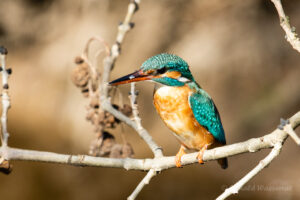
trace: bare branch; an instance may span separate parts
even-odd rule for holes
[[[98,87],[94,90],[100,93],[99,101],[101,109],[110,113],[134,129],[147,144],[155,155],[153,159],[112,158],[96,157],[85,155],[70,155],[39,151],[20,149],[8,147],[7,142],[9,135],[7,129],[7,113],[10,106],[10,101],[8,93],[8,84],[9,70],[6,69],[5,56],[7,53],[6,49],[0,47],[3,91],[2,94],[2,111],[1,124],[2,128],[1,141],[2,145],[0,149],[0,170],[2,165],[9,169],[9,160],[22,160],[63,164],[77,166],[104,167],[123,168],[127,170],[141,170],[148,171],[147,174],[127,199],[134,200],[148,182],[159,172],[167,169],[176,167],[174,156],[169,157],[163,156],[162,150],[154,141],[149,133],[143,128],[139,115],[137,101],[137,96],[135,92],[135,84],[131,84],[131,94],[130,99],[133,110],[134,120],[132,120],[121,112],[112,106],[110,96],[110,89],[108,83],[112,69],[120,53],[122,43],[128,31],[132,29],[134,25],[131,21],[134,14],[137,10],[140,2],[139,0],[131,0],[128,6],[128,10],[124,20],[119,26],[115,42],[109,50],[107,43],[104,45],[106,49],[106,56],[103,61],[102,81],[94,81]],[[205,151],[203,157],[203,161],[209,161],[248,152],[255,152],[267,148],[272,148],[270,154],[265,158],[252,170],[244,177],[235,184],[226,190],[217,199],[224,199],[231,195],[236,193],[250,180],[272,162],[273,159],[278,156],[283,144],[289,135],[299,145],[300,139],[293,130],[300,125],[300,111],[289,119],[289,123],[285,124],[281,129],[277,129],[269,134],[259,138],[253,138],[243,142],[224,146]],[[280,0],[271,0],[274,4],[278,12],[280,23],[286,34],[286,38],[293,48],[300,52],[300,42],[293,27],[290,26],[288,18],[285,14]],[[198,162],[197,156],[199,152],[183,155],[180,163],[184,166]],[[94,66],[91,70],[93,77],[98,78],[97,68]],[[87,46],[94,40],[98,40],[103,43],[102,38],[93,38],[88,41]],[[87,59],[88,50],[86,47],[84,55]]]
[[[117,110],[111,105],[110,100],[108,96],[108,90],[109,92],[108,84],[110,73],[117,58],[119,56],[121,45],[127,32],[133,27],[133,23],[130,22],[134,13],[138,8],[140,1],[135,0],[130,2],[128,6],[128,10],[123,23],[122,22],[119,26],[116,42],[111,49],[111,54],[104,59],[104,63],[103,70],[101,88],[100,95],[101,107],[102,109],[114,115],[115,117],[124,122],[138,132],[140,136],[144,139],[151,149],[156,157],[162,156],[162,151],[160,147],[153,141],[149,133],[137,123],[126,116],[122,113]]]
[[[217,199],[218,200],[223,200],[227,198],[229,196],[233,194],[237,194],[242,187],[248,182],[256,175],[265,168],[272,162],[274,158],[278,156],[282,148],[282,144],[283,143],[279,142],[275,144],[272,150],[264,159],[260,161],[258,165],[245,176],[241,179],[235,184],[225,190]]]
[[[127,199],[128,200],[134,200],[144,187],[145,185],[149,184],[150,180],[155,176],[157,172],[155,170],[151,169],[138,185],[132,193]]]
[[[130,96],[129,96],[132,108],[134,120],[135,120],[138,130],[139,131],[137,131],[140,136],[148,145],[154,154],[155,158],[161,157],[163,156],[162,149],[158,147],[158,146],[153,140],[151,136],[143,127],[141,123],[141,118],[140,120],[139,114],[137,100],[138,91],[135,90],[135,82],[131,83],[131,87]],[[138,185],[133,192],[128,198],[128,200],[134,200],[145,185],[149,183],[152,177],[153,177],[157,174],[155,173],[157,172],[152,169],[150,169],[146,176],[144,178]]]
[[[175,162],[175,156],[167,157],[162,157],[151,159],[138,159],[126,158],[122,159],[97,157],[82,155],[67,155],[40,151],[26,150],[7,147],[7,155],[9,160],[21,160],[45,162],[73,165],[78,166],[104,167],[123,168],[127,170],[147,170],[153,169],[156,171],[160,171],[176,167]],[[259,138],[253,138],[246,141],[220,147],[205,151],[203,157],[203,161],[209,161],[244,153],[249,152],[255,152],[267,148],[273,148],[276,143],[284,142],[288,135],[284,130],[276,129],[271,133]],[[198,163],[197,156],[198,152],[192,153],[182,156],[182,166],[196,163]],[[293,129],[300,125],[300,111],[290,118],[290,124]],[[3,149],[0,149],[0,153],[2,153]]]
[[[98,88],[101,88],[100,94],[101,92],[101,99],[100,97],[101,102],[103,101],[107,101],[108,95],[108,83],[111,71],[118,56],[119,56],[120,52],[121,45],[127,32],[133,27],[133,23],[131,23],[131,20],[134,14],[137,10],[140,2],[139,0],[132,0],[129,4],[128,6],[128,10],[124,20],[119,26],[115,44],[113,44],[111,48],[110,55],[105,58],[103,62],[103,71],[101,87]],[[106,110],[106,106],[102,106],[104,110]]]
[[[7,69],[6,65],[6,61],[7,49],[3,47],[0,47],[0,59],[1,63],[2,83],[2,109],[1,124],[2,132],[1,137],[2,147],[6,147],[7,146],[9,134],[7,128],[7,116],[8,110],[10,107],[10,98],[8,92],[9,87],[8,82],[9,74],[11,73],[11,69]]]
[[[137,126],[137,131],[140,136],[148,145],[156,157],[162,157],[163,155],[162,150],[153,140],[151,136],[143,127],[141,123],[141,118],[140,120],[139,114],[137,102],[137,91],[135,91],[135,83],[131,83],[130,100],[133,111],[133,115],[135,122]]]
[[[289,22],[288,16],[286,16],[281,3],[281,0],[271,0],[272,2],[275,6],[279,16],[280,22],[281,27],[282,27],[286,34],[286,38],[288,42],[292,45],[292,47],[300,53],[300,41],[296,32],[295,27],[291,27],[290,23]]]
[[[8,160],[8,154],[7,150],[8,146],[8,140],[9,134],[7,128],[7,118],[8,110],[10,107],[10,99],[8,91],[9,89],[8,80],[9,76],[12,72],[12,70],[11,69],[6,67],[6,56],[8,52],[6,48],[1,46],[0,49],[0,59],[1,65],[0,67],[2,75],[2,95],[1,93],[2,101],[2,106],[1,127],[1,152],[0,157],[1,155],[0,162],[0,171],[5,173],[8,174],[11,172],[12,168]]]

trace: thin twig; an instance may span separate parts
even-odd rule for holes
[[[278,156],[282,148],[282,144],[283,143],[279,142],[275,144],[272,150],[264,159],[259,162],[259,164],[246,175],[236,183],[230,187],[225,190],[216,200],[223,200],[233,194],[237,194],[242,187],[248,182],[256,175],[270,164],[273,160],[275,158]]]
[[[8,110],[10,107],[10,98],[8,92],[9,87],[8,82],[9,75],[8,70],[6,67],[6,58],[7,52],[6,48],[2,47],[0,47],[0,57],[1,63],[2,83],[2,107],[1,126],[2,131],[1,138],[2,148],[5,148],[8,144],[8,140],[9,134],[7,128],[7,116]]]
[[[132,193],[127,199],[128,200],[134,200],[144,187],[145,185],[149,184],[150,180],[158,173],[155,170],[151,169],[138,185]]]
[[[110,51],[110,55],[105,57],[103,63],[103,69],[101,87],[101,92],[100,90],[101,96],[101,102],[103,101],[107,101],[108,97],[108,84],[110,76],[110,73],[114,65],[116,60],[118,57],[120,53],[121,45],[124,39],[127,32],[132,28],[133,28],[133,23],[131,23],[131,20],[134,14],[137,10],[140,2],[139,0],[132,0],[129,4],[127,13],[123,22],[119,25],[117,34],[116,41],[112,46]],[[101,106],[104,108],[105,110],[105,106]]]
[[[10,107],[10,99],[8,91],[9,87],[8,82],[9,76],[12,72],[12,70],[6,67],[6,56],[8,52],[6,48],[1,46],[0,47],[0,59],[1,65],[0,67],[2,75],[2,95],[1,93],[2,101],[2,106],[1,127],[1,146],[0,151],[1,149],[0,156],[0,171],[6,174],[8,174],[12,171],[12,167],[9,161],[8,156],[8,140],[9,134],[7,128],[7,118],[8,110]]]
[[[139,116],[139,114],[137,100],[138,91],[135,90],[135,83],[131,83],[131,85],[130,96],[129,96],[131,104],[133,115],[134,121],[135,121],[137,125],[138,131],[137,131],[142,139],[146,142],[154,154],[155,158],[161,157],[163,156],[162,149],[158,147],[158,146],[153,140],[149,133],[144,129],[141,123],[141,119]],[[150,169],[146,176],[144,178],[138,185],[132,193],[128,198],[128,200],[134,200],[146,184],[149,184],[151,178],[155,176],[157,172],[152,169]]]
[[[273,4],[274,4],[279,16],[280,22],[281,27],[282,27],[286,34],[286,38],[288,42],[292,45],[292,47],[300,53],[300,41],[296,32],[295,27],[291,27],[288,17],[289,16],[286,16],[282,6],[281,0],[271,0]]]
[[[135,83],[131,83],[130,100],[133,113],[134,120],[137,126],[137,131],[140,136],[148,145],[154,154],[155,157],[162,157],[163,155],[162,150],[154,141],[151,136],[142,125],[141,123],[141,119],[139,116],[138,106],[137,101],[137,92],[135,89]]]
[[[108,84],[110,73],[117,58],[119,56],[121,45],[127,32],[133,27],[133,23],[131,23],[131,18],[132,20],[133,15],[138,8],[140,1],[135,0],[135,1],[132,0],[129,4],[127,13],[123,22],[119,26],[115,44],[111,47],[111,54],[104,59],[104,63],[102,77],[100,96],[101,106],[102,109],[113,114],[117,118],[133,128],[145,141],[149,146],[153,152],[155,156],[162,156],[162,151],[160,147],[155,143],[149,133],[137,123],[133,121],[122,113],[114,108],[110,103],[110,99],[108,95],[109,87],[108,89]]]

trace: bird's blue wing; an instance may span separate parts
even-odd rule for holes
[[[218,111],[214,103],[210,97],[199,93],[195,93],[191,95],[189,99],[191,108],[196,119],[199,123],[201,125],[205,128],[213,135],[215,139],[223,144],[226,144],[225,135],[224,131]]]

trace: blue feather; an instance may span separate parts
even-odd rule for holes
[[[223,144],[226,144],[225,135],[224,131],[218,111],[215,105],[212,100],[204,90],[201,92],[206,94],[197,93],[193,93],[190,97],[189,99],[192,110],[195,117],[197,121],[213,135],[216,140]]]

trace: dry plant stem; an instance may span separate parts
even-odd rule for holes
[[[135,130],[136,130],[149,146],[153,152],[155,156],[162,156],[162,151],[160,147],[153,141],[149,133],[144,129],[140,129],[140,126],[122,113],[115,109],[111,104],[110,99],[108,95],[109,90],[108,85],[110,73],[116,60],[119,55],[120,51],[120,46],[122,43],[126,34],[131,28],[130,22],[135,11],[140,2],[136,0],[130,2],[128,6],[128,10],[124,20],[119,26],[119,27],[115,44],[112,46],[110,55],[104,58],[104,60],[101,87],[100,95],[101,108],[106,111],[109,112],[117,118],[133,128]]]
[[[137,102],[137,95],[135,89],[135,83],[131,83],[130,100],[133,113],[134,120],[137,126],[137,131],[140,136],[148,145],[154,154],[155,157],[162,157],[163,155],[161,148],[154,142],[151,136],[143,127],[141,123],[141,119],[139,116],[139,114]]]
[[[175,158],[174,156],[168,157],[162,157],[151,159],[138,159],[126,158],[122,159],[97,157],[81,155],[67,155],[48,152],[28,150],[7,147],[7,155],[9,160],[22,160],[44,162],[57,163],[78,166],[104,167],[123,168],[127,170],[148,170],[152,169],[156,171],[160,171],[176,167],[174,162]],[[248,152],[255,152],[267,148],[273,148],[278,143],[283,143],[289,135],[284,130],[276,129],[271,133],[259,138],[253,138],[246,141],[212,149],[204,151],[203,160],[207,161],[215,160]],[[197,156],[198,152],[192,153],[182,156],[182,166],[191,164],[198,163]],[[300,125],[300,111],[289,119],[291,127],[294,129]],[[0,149],[0,154],[2,153],[3,149]]]
[[[130,96],[129,96],[131,104],[134,120],[137,124],[138,132],[140,136],[148,145],[153,152],[155,157],[156,158],[161,157],[163,156],[162,151],[156,144],[148,133],[143,127],[141,123],[141,119],[139,116],[138,106],[137,101],[137,92],[135,89],[135,83],[131,83],[131,87]],[[128,198],[128,200],[134,200],[146,184],[149,184],[150,180],[156,175],[156,171],[154,169],[150,169],[146,176],[143,179]]]
[[[154,170],[152,168],[138,185],[132,193],[127,199],[128,200],[134,200],[144,187],[145,185],[149,184],[150,180],[155,176],[157,172]]]
[[[2,54],[0,54],[1,65],[2,69],[2,92],[2,107],[1,126],[2,132],[1,136],[1,140],[2,146],[1,148],[5,148],[8,144],[8,140],[9,134],[7,128],[7,116],[8,110],[10,107],[10,98],[8,92],[9,87],[8,83],[9,73],[7,72],[6,65],[6,53]]]
[[[286,38],[288,42],[292,45],[292,47],[300,53],[300,41],[298,37],[297,38],[297,34],[294,29],[295,28],[292,28],[289,22],[289,20],[287,16],[286,16],[282,6],[281,0],[271,0],[273,4],[274,4],[279,16],[280,22],[281,27],[282,27],[286,34]]]
[[[101,86],[102,84],[101,95],[101,100],[106,100],[108,97],[108,85],[110,74],[111,71],[114,65],[116,60],[120,53],[120,47],[123,41],[126,34],[131,28],[130,22],[136,10],[136,9],[140,2],[139,0],[134,0],[136,1],[131,1],[128,6],[128,10],[124,20],[119,26],[115,44],[113,44],[111,48],[110,55],[105,57],[104,62],[102,81]]]
[[[278,156],[282,148],[282,144],[283,143],[279,142],[277,143],[276,143],[271,151],[264,159],[260,161],[258,165],[253,169],[245,176],[236,183],[230,187],[225,190],[217,199],[218,200],[223,200],[227,198],[229,196],[233,194],[237,194],[240,189],[256,175],[270,164],[273,160],[275,158]]]

